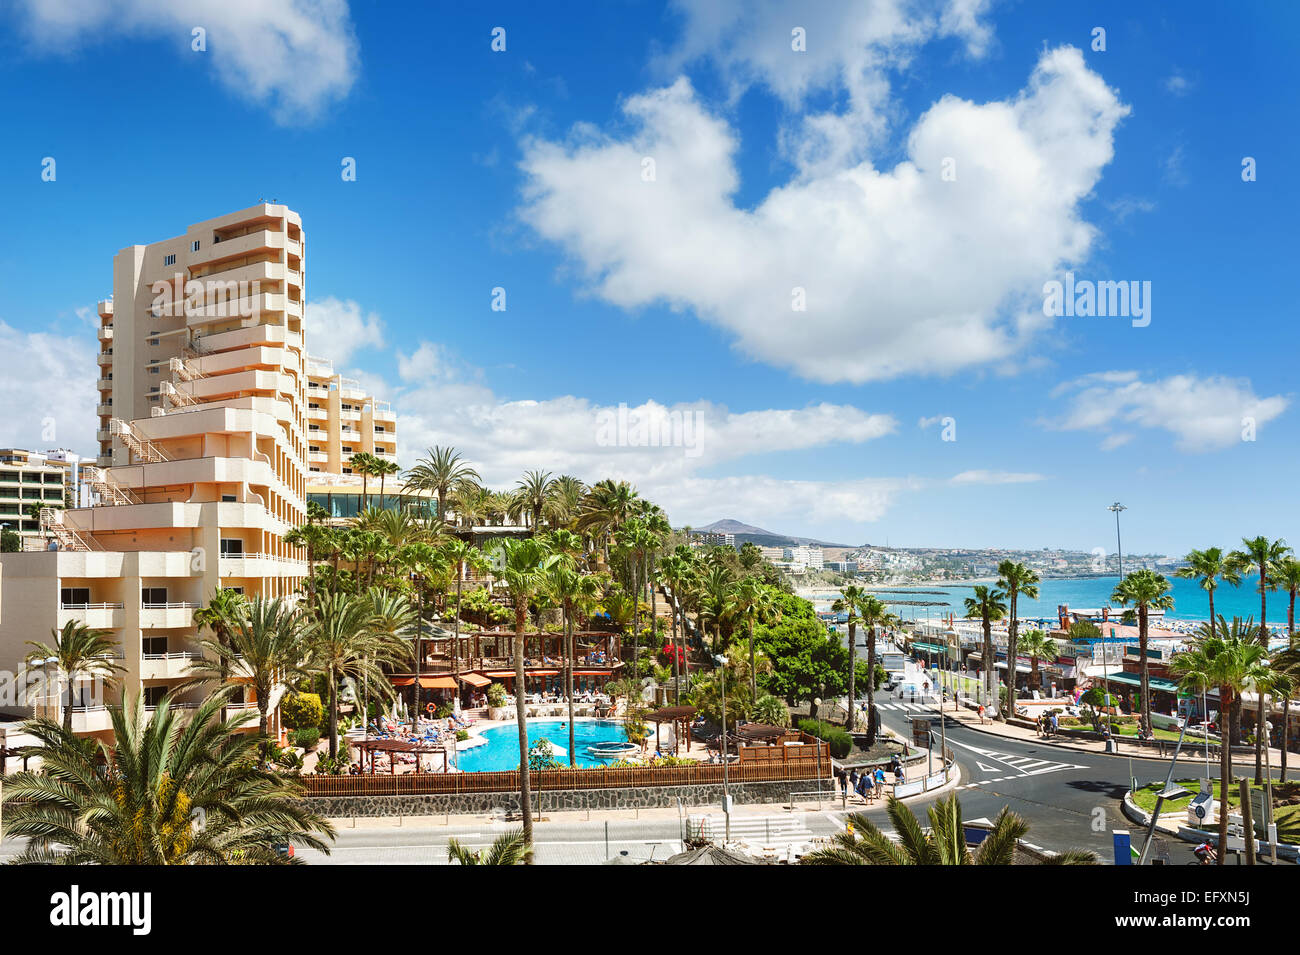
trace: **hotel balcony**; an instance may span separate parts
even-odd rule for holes
[[[109,707],[105,705],[73,707],[72,718],[72,729],[74,733],[81,734],[97,733],[112,729],[112,721]]]
[[[141,628],[185,628],[193,625],[193,613],[198,607],[196,603],[180,602],[171,603],[147,603],[141,605],[140,622]]]
[[[373,412],[373,419],[377,422],[396,422],[396,413],[390,409],[380,409],[376,408]]]
[[[284,250],[288,241],[285,232],[262,229],[239,236],[203,242],[199,251],[190,254],[189,259],[190,269],[196,270],[205,265],[220,262],[227,259],[238,258],[261,252]]]
[[[229,577],[240,577],[251,578],[256,577],[307,576],[307,561],[258,553],[246,553],[237,555],[222,555],[219,559],[219,576],[224,578]]]
[[[340,419],[342,420],[359,422],[361,419],[361,413],[358,411],[342,410],[340,413]]]
[[[113,412],[113,407],[111,402],[101,403],[96,406],[96,414],[102,417],[105,416],[112,416]]]
[[[201,655],[190,651],[180,651],[163,654],[143,654],[140,673],[141,680],[159,680],[183,678],[189,676],[191,663]]]
[[[329,462],[328,453],[321,451],[308,451],[308,460],[312,463],[324,464]]]
[[[120,603],[101,603],[69,604],[60,604],[58,623],[60,628],[69,621],[74,621],[96,629],[114,629],[124,627],[124,605]]]
[[[97,363],[102,366],[112,364],[113,357],[111,352],[101,351],[97,357]]]
[[[238,329],[196,336],[196,343],[200,351],[206,354],[230,349],[243,348],[253,345],[281,345],[293,348],[300,348],[302,343],[301,334],[278,325],[254,325]]]
[[[114,308],[113,299],[100,300],[97,304],[97,312],[102,317],[110,316],[114,314]]]
[[[98,335],[100,341],[113,341],[114,327],[111,323],[100,327]]]
[[[102,443],[112,441],[112,433],[106,429],[100,429],[96,431],[96,440]]]
[[[102,378],[97,381],[97,389],[100,391],[111,391],[113,384],[111,378]]]
[[[101,467],[108,467],[112,466],[113,461],[111,453],[101,454],[96,457],[96,466]]]

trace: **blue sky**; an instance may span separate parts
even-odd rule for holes
[[[390,397],[399,413],[404,465],[434,442],[459,446],[495,486],[509,486],[525,468],[631,479],[680,525],[730,517],[789,533],[908,546],[1111,546],[1110,501],[1124,500],[1126,548],[1175,552],[1260,533],[1295,538],[1296,409],[1287,357],[1297,346],[1294,259],[1297,11],[1292,3],[1254,4],[1225,18],[1214,3],[1180,3],[1177,16],[1122,4],[933,0],[821,4],[714,0],[588,4],[478,4],[456,13],[421,5],[314,0],[282,10],[245,0],[172,4],[69,1],[54,8],[18,1],[0,34],[0,76],[17,95],[4,100],[0,195],[9,225],[0,239],[0,344],[21,373],[0,384],[0,445],[42,446],[41,420],[56,419],[59,445],[93,448],[94,301],[111,293],[111,255],[267,197],[298,210],[308,237],[309,345]],[[1151,282],[1151,319],[1044,316],[1043,286],[1070,271],[1080,280]],[[653,448],[600,428],[620,406],[672,412],[697,428]],[[47,408],[31,408],[30,375],[44,381]],[[339,176],[343,157],[356,158],[356,182]],[[207,50],[191,50],[193,27],[206,29]],[[43,158],[56,159],[56,181],[41,181]],[[1256,160],[1257,180],[1242,181],[1243,157]],[[505,29],[505,51],[491,50],[493,28]],[[493,288],[505,289],[506,310],[492,310]]]

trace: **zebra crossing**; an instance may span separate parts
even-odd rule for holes
[[[812,841],[814,835],[801,818],[793,816],[750,816],[732,815],[730,827],[731,841],[767,846],[796,845]],[[717,814],[688,817],[688,828],[691,833],[721,842],[726,831],[725,816]]]
[[[1071,770],[1088,769],[1086,765],[1048,759],[1040,759],[1029,756],[1011,754],[975,746],[953,740],[952,744],[970,751],[976,755],[975,766],[979,773],[988,775],[958,787],[962,789],[978,788],[986,785]]]
[[[878,709],[887,711],[908,712],[925,712],[936,713],[936,704],[932,703],[897,702],[895,703],[876,703]]]

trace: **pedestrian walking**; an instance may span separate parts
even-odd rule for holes
[[[986,721],[985,716],[985,708],[983,704],[978,705],[978,714],[981,724],[984,725]]]
[[[852,768],[849,773],[849,786],[853,791],[857,792],[858,786],[859,776],[856,768]]]
[[[1051,715],[1051,733],[1054,737],[1059,729],[1059,714],[1054,710]]]
[[[905,772],[901,763],[895,766],[894,774],[895,790],[905,782]]]
[[[855,791],[862,799],[865,805],[868,801],[868,794],[871,789],[870,775],[869,771],[863,773],[858,779],[855,786]]]
[[[842,799],[847,799],[848,777],[844,770],[840,768],[837,773],[842,794]]]
[[[878,765],[873,775],[874,791],[873,796],[882,798],[886,781],[885,771]]]

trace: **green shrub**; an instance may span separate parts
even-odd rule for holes
[[[315,749],[320,739],[321,735],[319,729],[314,726],[305,726],[294,731],[291,738],[294,745],[301,747],[309,752]]]
[[[506,697],[505,687],[501,683],[494,682],[487,687],[486,694],[489,705],[493,707],[501,707],[505,705]]]
[[[456,732],[456,737],[457,741],[464,741],[468,740],[470,735],[467,730],[459,729]]]
[[[318,727],[325,718],[325,708],[319,695],[314,693],[294,693],[283,699],[280,705],[281,719],[285,726],[291,729]]]
[[[836,758],[843,758],[849,754],[853,747],[852,737],[845,729],[819,720],[803,719],[799,721],[798,728],[803,732],[828,742],[831,755]]]

